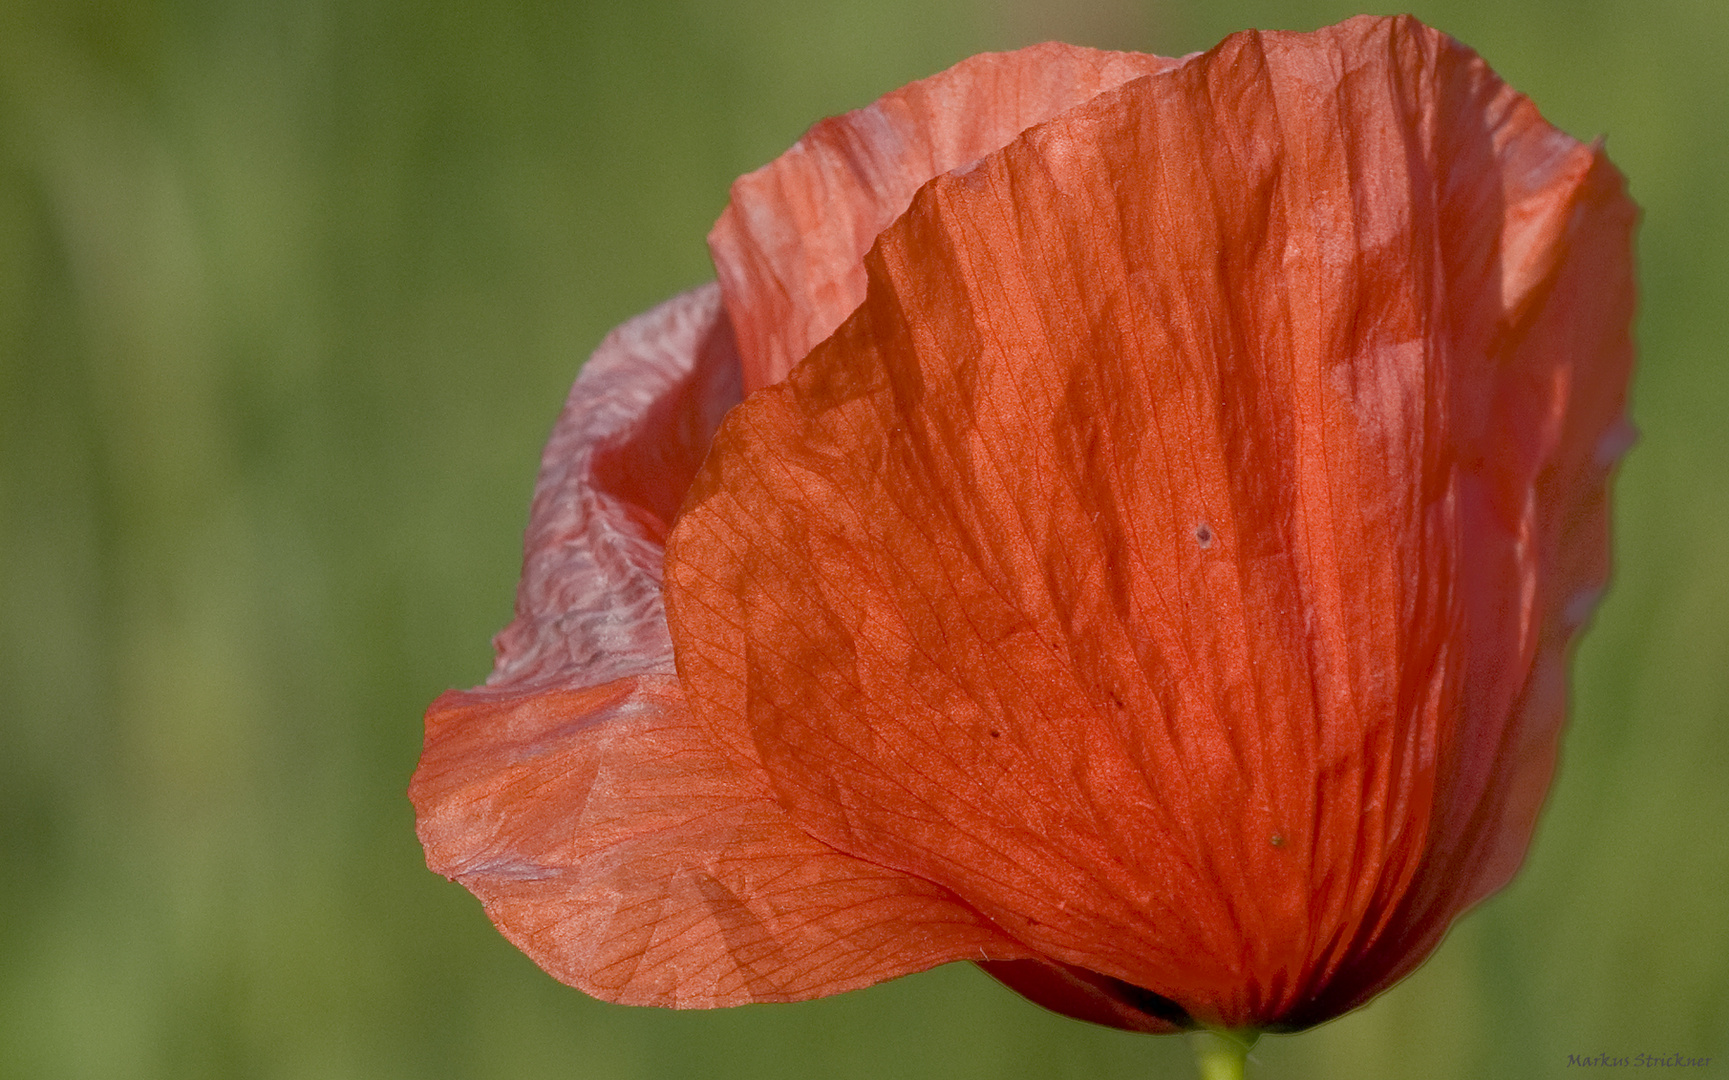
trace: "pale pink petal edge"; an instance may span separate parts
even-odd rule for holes
[[[737,398],[737,363],[714,285],[677,297],[614,331],[583,370],[548,445],[536,491],[516,620],[498,639],[498,664],[486,688],[442,695],[428,710],[425,749],[410,789],[429,866],[469,887],[504,934],[553,976],[599,998],[628,1004],[709,1007],[826,996],[960,959],[1015,959],[1028,953],[938,886],[835,852],[797,829],[773,799],[759,764],[725,752],[690,715],[672,668],[659,585],[664,532],[722,414]]]

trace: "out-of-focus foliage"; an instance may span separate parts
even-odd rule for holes
[[[496,935],[466,892],[424,870],[403,791],[419,749],[419,712],[438,691],[484,677],[489,635],[507,620],[538,449],[578,364],[610,325],[709,275],[702,240],[732,177],[778,153],[809,123],[975,52],[1047,38],[1181,54],[1245,26],[1311,28],[1354,12],[1337,2],[835,2],[679,0],[609,5],[477,0],[3,0],[0,25],[0,1075],[24,1077],[1077,1077],[1187,1076],[1183,1045],[1091,1028],[1038,1012],[963,965],[815,1004],[694,1014],[618,1009],[558,986]],[[1729,422],[1729,95],[1718,72],[1729,51],[1729,8],[1712,0],[1436,1],[1415,13],[1468,42],[1575,135],[1604,134],[1645,210],[1637,416],[1645,434],[1620,478],[1618,581],[1575,661],[1576,705],[1561,777],[1524,876],[1464,923],[1422,972],[1366,1009],[1307,1035],[1262,1041],[1257,1076],[1299,1078],[1574,1076],[1567,1054],[1712,1056],[1701,1076],[1729,1070]]]

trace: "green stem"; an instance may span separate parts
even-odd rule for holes
[[[1230,1031],[1210,1029],[1200,1029],[1188,1033],[1187,1038],[1194,1053],[1201,1080],[1243,1080],[1246,1055],[1260,1034],[1256,1031]]]

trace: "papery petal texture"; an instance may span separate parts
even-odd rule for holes
[[[441,696],[428,711],[425,751],[410,790],[430,865],[473,890],[502,931],[551,974],[595,996],[626,1003],[699,1007],[800,999],[839,992],[956,959],[1013,959],[1029,953],[939,886],[838,852],[798,829],[773,799],[760,763],[728,755],[691,716],[673,667],[659,587],[663,537],[723,411],[738,399],[738,364],[715,286],[677,298],[614,332],[585,367],[547,448],[534,502],[516,621],[499,636],[497,666],[486,688]]]
[[[1180,61],[1137,53],[1112,52],[1048,43],[1009,53],[981,54],[882,97],[871,106],[819,122],[785,155],[734,182],[730,201],[708,240],[738,340],[747,392],[779,381],[858,306],[866,294],[863,257],[879,233],[906,209],[917,189],[934,176],[967,165],[1000,148],[1023,131],[1128,80],[1170,68]]]
[[[1310,35],[1244,33],[1177,67],[1126,81],[922,188],[866,255],[863,303],[782,382],[752,396],[722,424],[667,548],[666,595],[679,677],[693,718],[732,759],[758,761],[789,820],[832,849],[941,887],[1036,954],[999,975],[1064,1011],[1104,1021],[1139,988],[1150,1015],[1232,1026],[1302,1027],[1355,1006],[1421,961],[1457,913],[1503,883],[1521,859],[1550,776],[1565,703],[1565,647],[1606,581],[1608,472],[1626,443],[1633,207],[1602,151],[1556,131],[1466,48],[1410,19],[1359,19]],[[799,341],[805,315],[775,318]]]

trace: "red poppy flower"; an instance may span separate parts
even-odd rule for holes
[[[955,960],[972,960],[1041,1005],[1125,1029],[1304,1027],[1355,1007],[1414,968],[1459,913],[1503,884],[1520,863],[1551,775],[1564,712],[1566,647],[1605,584],[1607,475],[1626,445],[1633,206],[1602,150],[1559,133],[1468,49],[1411,19],[1358,19],[1312,34],[1244,33],[1185,61],[1049,46],[975,59],[813,129],[788,155],[740,181],[711,241],[720,278],[615,330],[585,367],[548,446],[537,486],[517,609],[487,686],[435,701],[412,791],[430,864],[473,890],[501,930],[558,979],[615,1002],[700,1007],[818,997]]]

